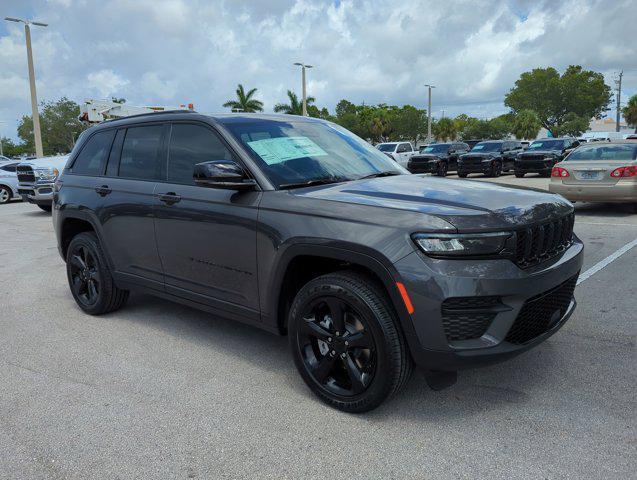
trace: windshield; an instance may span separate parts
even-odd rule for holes
[[[426,147],[420,152],[424,153],[446,153],[450,146],[450,144],[435,144]]]
[[[342,127],[328,122],[268,120],[251,119],[244,121],[228,121],[223,124],[238,141],[242,143],[261,169],[278,188],[285,185],[322,180],[334,182],[352,180],[384,172],[392,172],[398,174],[409,173],[380,151]]]
[[[474,152],[474,151],[481,152],[495,152],[500,150],[502,146],[503,142],[485,142],[483,143],[479,143],[474,146],[471,151]]]
[[[571,153],[565,160],[608,160],[629,161],[637,159],[637,145],[620,144],[610,145],[599,144],[597,145],[589,145],[580,147]]]
[[[552,150],[562,150],[564,147],[564,140],[543,140],[541,141],[535,141],[529,145],[529,149]]]
[[[382,151],[383,152],[393,152],[395,149],[397,144],[395,143],[388,143],[390,144],[384,143],[386,144],[380,144],[377,146],[378,150]]]

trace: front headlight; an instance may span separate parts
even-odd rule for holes
[[[498,254],[505,248],[506,241],[513,235],[509,232],[494,232],[492,233],[458,234],[414,234],[412,237],[414,241],[425,254],[434,257],[465,256],[480,256]]]
[[[59,172],[57,168],[47,168],[45,169],[38,169],[36,172],[39,179],[44,180],[55,180],[59,174]]]

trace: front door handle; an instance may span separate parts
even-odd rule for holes
[[[162,194],[158,194],[158,196],[159,200],[167,204],[167,205],[171,205],[180,201],[181,200],[181,196],[176,194],[175,192],[167,192],[169,193]]]
[[[101,185],[103,186],[95,187],[95,191],[101,196],[103,197],[111,193],[113,191],[106,185]]]

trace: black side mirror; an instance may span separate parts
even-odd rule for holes
[[[230,160],[219,160],[200,163],[194,166],[193,179],[197,185],[206,187],[236,190],[245,190],[254,189],[256,185],[255,180],[247,177],[246,173],[242,167],[235,162]]]

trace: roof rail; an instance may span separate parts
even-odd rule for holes
[[[113,118],[105,120],[100,123],[105,123],[110,122],[127,119],[134,118],[144,117],[149,116],[154,116],[169,113],[198,113],[197,111],[189,109],[176,109],[172,110],[161,110],[122,117]]]

